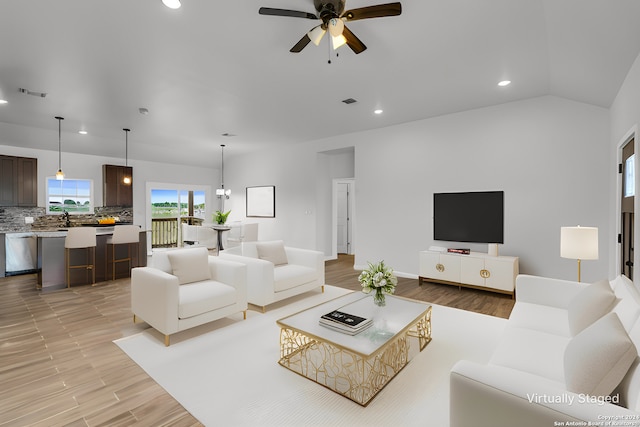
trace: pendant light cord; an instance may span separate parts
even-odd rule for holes
[[[128,132],[131,130],[127,128],[123,128],[123,131],[125,131],[125,167],[128,167]]]
[[[224,149],[225,145],[223,144],[221,144],[221,151],[222,149],[221,158],[221,188],[224,189]]]
[[[58,120],[58,126],[59,130],[58,134],[59,146],[59,170],[61,170],[61,120],[65,120],[63,119],[65,118],[57,116],[54,118]]]

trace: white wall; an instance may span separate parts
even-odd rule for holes
[[[576,278],[576,261],[563,259],[559,255],[560,227],[566,225],[596,226],[600,228],[601,260],[583,262],[583,280],[595,280],[607,276],[608,258],[606,242],[610,234],[608,213],[610,164],[609,159],[609,119],[608,110],[555,97],[542,97],[418,121],[381,129],[344,135],[324,140],[297,144],[235,157],[229,162],[227,183],[237,194],[250,185],[276,185],[276,218],[262,221],[260,239],[281,238],[291,245],[324,249],[330,230],[315,230],[326,223],[325,218],[311,218],[330,214],[315,198],[317,175],[326,173],[318,164],[317,153],[355,146],[355,162],[357,229],[356,265],[363,266],[368,262],[383,259],[401,273],[418,274],[418,252],[434,244],[449,246],[467,246],[486,253],[486,245],[434,242],[432,238],[432,196],[434,192],[454,191],[505,190],[505,244],[500,247],[500,254],[520,256],[520,272],[570,279]],[[243,211],[244,197],[233,197],[234,210]]]
[[[636,59],[610,109],[611,134],[610,139],[610,167],[614,169],[619,161],[619,146],[631,135],[635,133],[636,153],[639,153],[638,146],[638,128],[640,121],[640,54]],[[610,208],[609,212],[610,220],[610,225],[612,232],[619,232],[618,221],[619,212],[617,208],[619,204],[618,199],[619,190],[618,185],[619,179],[617,174],[611,174],[609,182],[610,186]],[[615,239],[609,239],[609,277],[615,276],[619,271],[616,255],[619,247]],[[640,240],[640,229],[636,226],[634,240],[637,245]],[[635,211],[640,213],[640,197],[636,196],[635,201]],[[640,267],[640,254],[636,250],[634,264]],[[636,173],[636,188],[640,188],[640,174]],[[636,171],[640,170],[636,162]],[[636,267],[636,277],[637,277],[638,267]]]
[[[201,185],[210,185],[214,190],[219,184],[219,170],[180,165],[159,163],[128,159],[128,164],[133,167],[133,208],[134,222],[139,225],[144,226],[148,207],[146,203],[145,185],[146,181],[167,183]],[[103,201],[102,170],[102,164],[124,165],[123,159],[62,152],[62,168],[67,178],[93,179],[94,183],[94,206],[102,206]],[[58,166],[58,152],[54,151],[31,149],[2,145],[4,136],[0,135],[0,154],[38,158],[38,206],[44,207],[46,202],[45,195],[45,178],[54,176]],[[207,200],[207,209],[217,209],[217,200]],[[207,218],[211,221],[211,212],[207,212]]]

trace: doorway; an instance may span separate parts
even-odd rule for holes
[[[635,138],[633,137],[622,146],[622,160],[619,170],[622,175],[621,198],[621,209],[620,246],[620,272],[633,281],[634,254],[634,233],[635,225],[634,221],[635,201]]]
[[[349,207],[350,189],[351,184],[347,182],[338,182],[337,197],[337,254],[350,254],[351,236],[350,211]]]
[[[336,257],[339,254],[353,255],[355,246],[354,244],[355,204],[355,179],[334,179],[333,184],[333,243],[333,253]]]
[[[210,186],[185,185],[161,183],[147,183],[147,207],[146,216],[148,230],[152,230],[149,241],[151,248],[176,247],[182,245],[181,224],[200,225],[211,217],[211,208],[209,203],[211,191]]]

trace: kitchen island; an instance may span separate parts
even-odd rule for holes
[[[37,238],[37,269],[38,273],[37,282],[38,289],[47,290],[60,289],[66,287],[65,274],[65,250],[64,246],[67,231],[63,229],[32,231]],[[110,275],[107,275],[107,255],[106,244],[107,238],[113,234],[113,226],[109,227],[96,227],[95,274],[96,283],[111,279]],[[146,266],[147,254],[147,230],[141,230],[137,258],[138,262],[136,266]],[[91,280],[85,271],[76,270],[71,272],[70,282],[72,286],[90,284]],[[86,264],[86,251],[74,250],[71,254],[71,264]],[[116,268],[116,278],[128,277],[128,263],[117,263]],[[126,245],[118,245],[116,249],[116,258],[126,257]]]

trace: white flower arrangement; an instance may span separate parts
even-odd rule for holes
[[[393,294],[396,286],[397,286],[397,279],[393,273],[393,269],[384,265],[384,261],[380,261],[379,263],[373,264],[369,262],[368,264],[368,268],[362,271],[358,278],[364,293],[369,293],[375,290],[374,301],[378,306],[385,306],[385,294]]]

